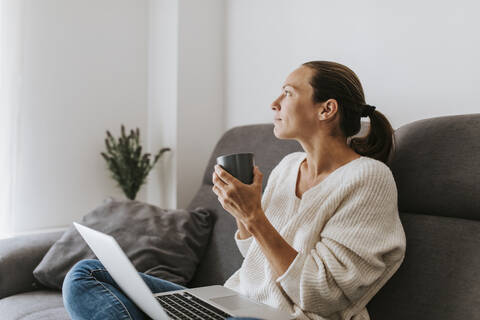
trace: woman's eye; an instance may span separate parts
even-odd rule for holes
[[[285,89],[285,94],[286,96],[290,96],[291,94],[291,92],[290,92],[286,90]]]

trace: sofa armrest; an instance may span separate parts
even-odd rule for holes
[[[4,239],[0,239],[0,299],[18,293],[31,291],[36,289],[38,284],[33,276],[33,271],[40,262],[48,250],[61,236],[65,232],[61,231],[54,232],[29,234]]]

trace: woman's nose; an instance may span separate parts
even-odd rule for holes
[[[280,97],[279,97],[273,101],[271,105],[271,109],[274,110],[279,110],[280,108],[279,101]]]

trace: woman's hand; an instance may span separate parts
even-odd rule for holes
[[[282,275],[288,268],[299,252],[292,248],[267,219],[261,205],[261,199],[262,181],[263,175],[259,170],[257,166],[254,167],[254,181],[251,185],[244,184],[224,170],[219,165],[215,165],[215,170],[213,174],[213,181],[214,185],[212,189],[217,196],[224,209],[237,219],[237,225],[241,231],[241,223],[245,227],[246,231],[254,237],[278,276]]]
[[[261,206],[262,188],[262,183],[263,175],[259,170],[258,166],[254,166],[254,176],[253,183],[249,185],[241,182],[226,171],[219,165],[215,165],[213,175],[213,181],[214,185],[212,188],[213,192],[218,196],[218,199],[224,209],[246,226],[260,218],[264,218],[264,213]]]

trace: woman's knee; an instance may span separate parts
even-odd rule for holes
[[[99,260],[93,259],[85,259],[78,262],[69,270],[64,279],[62,287],[62,291],[69,290],[74,285],[78,284],[81,280],[91,276],[91,275],[94,270],[104,269],[104,267]]]
[[[86,281],[91,277],[92,271],[104,268],[100,261],[93,259],[86,259],[78,262],[69,270],[64,279],[62,286],[62,294],[64,302],[66,306],[71,302],[70,299],[77,297],[83,293],[86,289],[88,285]]]
[[[82,274],[86,273],[86,274],[90,275],[92,271],[99,270],[103,270],[105,269],[103,265],[99,260],[95,259],[86,259],[78,261],[72,268],[71,268],[69,272],[72,271],[73,274]]]

